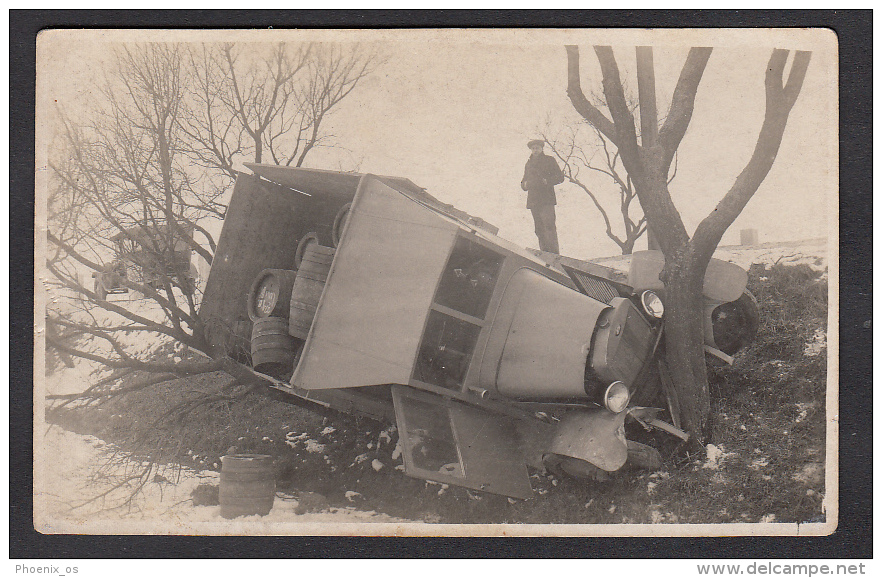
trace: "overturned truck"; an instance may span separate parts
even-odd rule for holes
[[[664,259],[654,251],[635,255],[628,272],[525,250],[499,237],[494,226],[438,201],[408,179],[254,164],[237,179],[199,310],[207,338],[217,355],[233,356],[272,378],[275,388],[299,399],[397,424],[407,475],[520,498],[532,495],[527,467],[549,467],[575,476],[600,478],[630,462],[645,466],[657,465],[660,459],[654,449],[625,438],[626,417],[643,426],[687,438],[678,427],[678,404],[663,362],[664,289],[657,277]],[[747,273],[735,265],[713,260],[705,281],[707,350],[724,361],[753,340],[757,324],[756,304],[746,289]]]

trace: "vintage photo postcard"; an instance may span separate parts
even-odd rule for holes
[[[405,29],[399,30],[45,30],[37,40],[37,161],[34,458],[34,524],[44,534],[507,536],[829,535],[838,527],[838,425],[838,43],[829,29]]]

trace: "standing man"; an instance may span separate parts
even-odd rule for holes
[[[556,198],[553,186],[564,182],[564,176],[557,163],[553,158],[543,153],[544,141],[539,139],[528,141],[528,147],[531,151],[531,155],[526,163],[524,176],[521,182],[521,189],[528,192],[526,207],[532,211],[535,228],[541,250],[559,254],[559,248],[556,227],[556,217],[555,212]]]

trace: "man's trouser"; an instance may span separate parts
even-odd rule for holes
[[[540,250],[559,254],[559,247],[556,226],[555,205],[541,205],[530,209],[533,215],[536,234],[539,242]]]

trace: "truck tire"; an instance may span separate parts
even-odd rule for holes
[[[665,466],[658,450],[648,445],[630,440],[627,441],[628,451],[628,462],[631,466],[652,471],[656,471],[661,469]]]
[[[714,346],[728,355],[733,355],[753,342],[757,334],[759,323],[759,313],[756,299],[751,292],[745,289],[743,293],[737,300],[719,305],[711,312],[711,321]]]
[[[566,476],[583,480],[592,480],[598,482],[606,482],[610,480],[611,474],[584,460],[556,454],[547,454],[544,458],[545,465],[550,471],[559,476]]]

